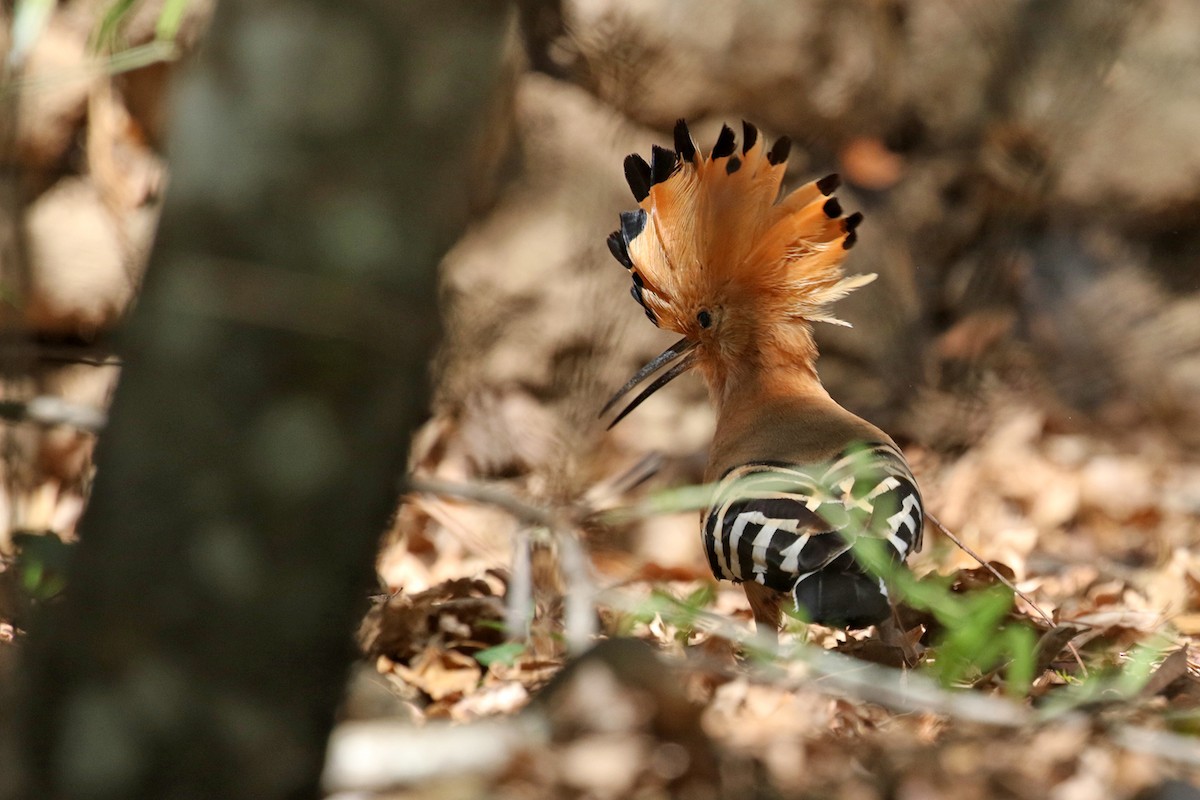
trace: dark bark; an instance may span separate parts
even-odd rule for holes
[[[36,619],[25,659],[20,753],[23,796],[45,798],[295,798],[315,796],[326,739],[349,660],[355,619],[364,609],[376,539],[395,501],[409,432],[425,412],[427,357],[437,329],[433,266],[461,226],[469,200],[470,158],[495,80],[509,10],[489,2],[394,3],[353,0],[267,3],[224,0],[200,60],[176,85],[171,138],[172,183],[144,293],[126,334],[126,369],[100,450],[98,479],[62,605]]]

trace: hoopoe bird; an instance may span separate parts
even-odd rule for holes
[[[874,273],[844,277],[841,266],[862,219],[861,212],[845,216],[833,193],[840,181],[835,174],[799,187],[777,202],[791,144],[785,136],[768,149],[754,126],[745,122],[740,149],[733,130],[724,126],[707,158],[697,149],[684,119],[674,128],[674,151],[654,145],[649,164],[637,153],[624,160],[625,176],[639,208],[620,214],[620,228],[607,238],[613,257],[632,273],[632,294],[653,324],[684,336],[643,368],[608,403],[601,415],[658,371],[664,371],[621,411],[610,428],[657,390],[690,369],[697,369],[708,385],[718,418],[705,479],[716,487],[710,506],[702,514],[701,539],[713,575],[743,584],[759,632],[776,637],[785,604],[808,621],[861,629],[890,615],[887,585],[856,558],[855,543],[864,536],[876,539],[892,562],[901,563],[921,546],[924,516],[919,488],[901,451],[885,432],[841,407],[825,390],[818,375],[812,322],[846,325],[831,314],[828,305],[876,279]]]

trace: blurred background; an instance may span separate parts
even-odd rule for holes
[[[596,415],[605,398],[673,338],[647,323],[603,241],[633,202],[621,173],[623,156],[669,143],[675,119],[686,117],[701,148],[710,148],[722,124],[746,120],[794,142],[785,187],[838,171],[842,206],[866,215],[846,272],[878,272],[881,279],[842,302],[837,313],[854,328],[819,327],[820,375],[836,400],[890,432],[908,453],[930,510],[1055,617],[1146,634],[1169,623],[1180,637],[1200,636],[1200,458],[1200,126],[1200,5],[1190,0],[1049,0],[999,3],[986,0],[519,0],[512,11],[497,93],[469,161],[471,222],[438,268],[445,337],[431,364],[434,398],[408,459],[417,478],[497,489],[533,509],[601,511],[700,480],[714,419],[699,378],[681,378],[607,434]],[[120,367],[111,338],[135,303],[172,167],[165,151],[169,79],[202,42],[214,5],[206,0],[82,1],[0,4],[0,48],[15,79],[4,85],[0,156],[7,177],[0,207],[4,428],[0,536],[0,650],[15,636],[28,605],[62,590],[51,541],[71,542],[94,476],[92,453]],[[382,539],[377,565],[381,597],[359,636],[385,712],[409,719],[471,719],[521,708],[566,657],[558,614],[570,593],[553,542],[539,544],[528,520],[491,504],[428,493],[404,497]],[[596,585],[713,592],[706,605],[734,620],[749,618],[735,588],[710,584],[691,510],[583,527],[580,535]],[[529,551],[542,636],[528,657],[494,667],[474,657],[497,642],[516,553]],[[952,574],[976,562],[929,533],[916,572]],[[449,52],[433,38],[410,54],[425,69],[420,91],[436,94]],[[737,746],[737,714],[726,708],[708,730]],[[373,228],[330,222],[334,234],[369,248]],[[671,640],[659,623],[638,629],[648,639]],[[457,624],[435,609],[456,601]],[[23,546],[38,556],[15,568]],[[851,715],[855,731],[876,721]]]
[[[818,326],[821,376],[834,397],[905,443],[932,510],[987,556],[1002,556],[1024,577],[1029,557],[1113,558],[1134,569],[1165,563],[1193,542],[1200,480],[1189,449],[1200,435],[1200,276],[1195,259],[1200,188],[1200,99],[1190,87],[1200,67],[1200,10],[1191,3],[761,2],[616,2],[522,3],[507,100],[486,144],[494,177],[481,183],[477,221],[441,265],[447,337],[438,360],[435,412],[413,455],[417,470],[454,479],[505,480],[543,503],[574,498],[653,452],[663,457],[653,486],[698,482],[714,420],[698,378],[681,378],[606,436],[594,415],[603,398],[672,339],[644,321],[602,239],[632,202],[619,167],[625,154],[667,144],[674,120],[687,117],[701,146],[711,146],[722,123],[746,119],[796,142],[787,185],[839,171],[843,206],[866,214],[860,242],[845,264],[848,272],[878,272],[881,280],[843,301],[838,311],[854,329]],[[464,544],[435,519],[408,508],[394,534],[409,545],[384,553],[383,572],[388,585],[430,585],[447,576],[446,551],[498,567],[509,551],[505,517],[464,528],[491,531],[493,541]],[[617,555],[702,571],[690,512],[626,532],[611,543]],[[934,559],[942,569],[968,561],[945,552]]]

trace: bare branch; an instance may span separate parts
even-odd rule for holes
[[[438,479],[410,476],[405,483],[410,491],[453,497],[502,509],[521,521],[547,530],[558,546],[558,566],[570,591],[566,592],[564,622],[566,638],[572,652],[579,652],[591,642],[596,632],[595,592],[588,559],[578,539],[578,526],[572,517],[534,506],[520,500],[501,488],[480,484],[465,484]],[[507,624],[511,635],[525,637],[533,609],[533,591],[530,558],[530,536],[521,533],[515,542],[509,592]]]
[[[945,526],[932,514],[927,511],[925,515],[950,541],[965,552],[1027,604],[1053,629],[1056,625],[1052,618],[1045,612],[1024,592],[1017,587],[994,567],[968,546]],[[1072,654],[1085,677],[1089,674],[1087,668],[1073,643],[1067,642],[1066,646]]]
[[[713,613],[689,609],[688,614],[696,628],[718,635],[774,659],[803,663],[817,676],[815,680],[808,676],[781,678],[777,669],[753,668],[752,672],[758,681],[785,688],[805,688],[878,704],[899,712],[921,711],[941,714],[963,720],[1002,727],[1017,727],[1028,723],[1032,717],[1026,709],[1009,701],[976,693],[947,691],[926,677],[862,661],[852,657],[804,644],[782,645],[766,641],[739,624]],[[640,611],[641,600],[615,588],[601,594],[601,602],[629,613]]]
[[[13,423],[28,422],[47,427],[66,425],[91,433],[99,433],[107,424],[107,415],[102,411],[93,407],[76,404],[57,397],[49,396],[37,396],[27,402],[9,401],[0,401],[0,419]]]
[[[559,526],[559,520],[548,511],[524,502],[515,497],[511,493],[497,487],[474,483],[470,484],[454,482],[435,478],[410,476],[404,481],[407,491],[457,498],[500,508],[523,522],[554,529]]]

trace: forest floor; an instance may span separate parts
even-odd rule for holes
[[[412,447],[417,490],[403,500],[378,557],[380,591],[358,634],[362,652],[331,747],[326,775],[330,798],[536,797],[1091,798],[1200,798],[1200,465],[1193,455],[1200,388],[1200,307],[1194,253],[1200,252],[1196,82],[1200,12],[1190,3],[947,4],[942,0],[851,4],[710,4],[682,27],[672,2],[526,2],[478,167],[476,221],[442,263],[447,330],[433,415]],[[631,202],[620,175],[623,156],[663,143],[678,116],[706,143],[742,116],[795,141],[787,186],[836,170],[844,175],[843,203],[867,214],[848,272],[878,272],[880,281],[842,303],[854,331],[821,332],[822,375],[835,398],[889,430],[905,448],[929,510],[979,561],[931,523],[891,623],[852,633],[790,621],[776,649],[757,641],[741,589],[712,580],[700,551],[695,493],[713,421],[700,385],[681,379],[604,437],[594,407],[663,344],[628,297],[627,274],[610,261],[603,238]],[[27,65],[16,151],[29,180],[30,330],[48,341],[89,342],[117,328],[137,292],[165,183],[167,65],[80,70],[107,4],[59,4]],[[35,479],[0,495],[11,528],[0,537],[0,676],[20,646],[19,611],[62,590],[61,547],[71,541],[91,482],[94,432],[60,426],[27,442]],[[115,384],[117,367],[87,348],[88,363],[45,366],[37,391],[101,413]],[[130,47],[156,46],[166,3],[111,3]],[[191,1],[174,45],[186,54],[200,41],[212,3]],[[436,77],[437,53],[418,68]],[[55,535],[7,540],[15,530]]]
[[[1188,797],[1185,781],[1200,779],[1200,751],[1192,737],[1200,726],[1199,562],[1186,545],[1195,535],[1200,471],[1168,437],[1139,436],[1124,445],[1058,429],[1047,415],[1010,397],[990,409],[995,418],[974,448],[943,456],[914,445],[907,449],[932,514],[989,565],[987,569],[931,524],[894,620],[878,628],[849,632],[791,621],[776,652],[753,639],[748,607],[738,586],[713,582],[700,556],[696,512],[667,510],[689,502],[678,492],[648,487],[587,492],[571,506],[549,507],[529,501],[529,475],[484,483],[444,478],[456,472],[439,447],[418,468],[430,491],[410,497],[396,523],[405,532],[381,553],[381,574],[392,594],[379,598],[361,633],[372,667],[358,676],[346,715],[372,717],[382,708],[430,734],[410,737],[388,780],[412,788],[382,792],[379,797],[427,797],[454,788],[462,797],[791,796],[854,798],[1029,797]],[[349,789],[360,779],[340,771],[353,752],[357,726],[382,724],[346,721],[331,753],[330,787]],[[514,611],[533,618],[527,634],[507,635]],[[530,567],[513,571],[513,550],[497,540],[514,532],[518,562],[528,552]],[[607,528],[625,528],[630,537],[618,551]],[[446,420],[429,423],[449,437]],[[479,735],[493,744],[472,751]]]

